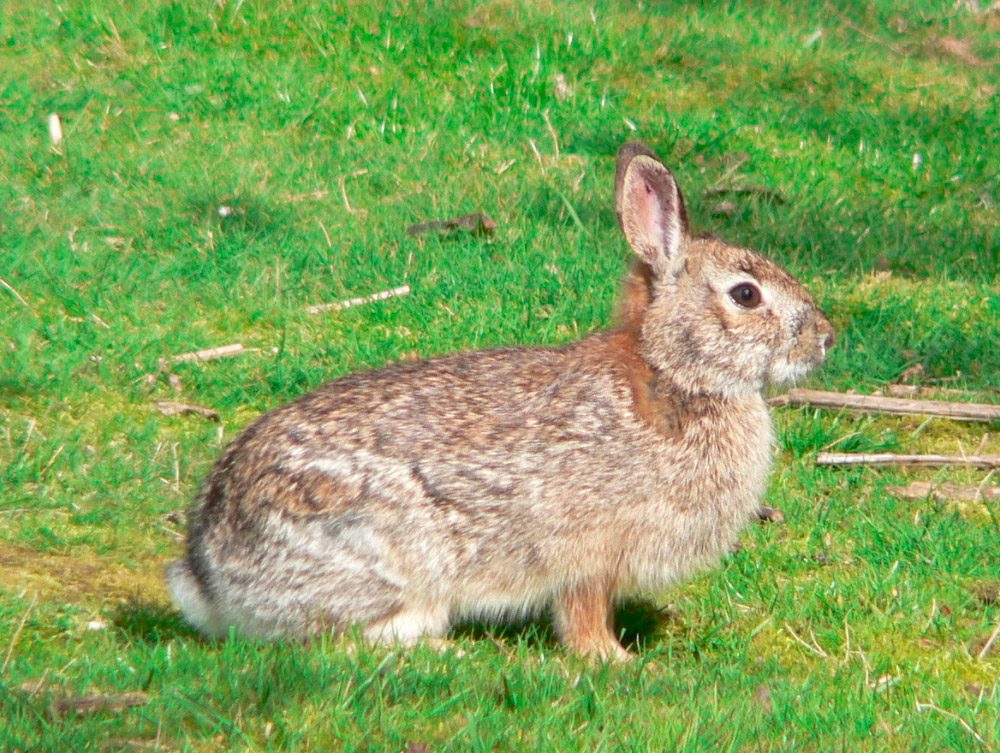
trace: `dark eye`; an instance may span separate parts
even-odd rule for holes
[[[729,292],[730,298],[739,305],[746,308],[755,308],[761,304],[761,292],[756,286],[747,283],[743,283],[732,288]]]

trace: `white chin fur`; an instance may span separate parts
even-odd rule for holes
[[[797,363],[791,363],[786,360],[782,360],[771,365],[768,376],[771,383],[777,385],[793,384],[806,376],[811,370],[811,366],[807,364]]]

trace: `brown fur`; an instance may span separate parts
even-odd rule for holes
[[[561,641],[574,651],[606,660],[626,658],[627,654],[618,641],[614,631],[612,607],[617,584],[610,582],[590,581],[585,583],[568,585],[556,596],[555,615],[555,626]]]

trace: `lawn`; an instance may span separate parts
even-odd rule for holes
[[[326,1],[7,0],[0,9],[0,722],[0,750],[506,751],[549,750],[987,751],[1000,747],[1000,645],[980,655],[1000,619],[1000,507],[994,503],[900,499],[889,488],[919,479],[981,485],[987,471],[819,468],[818,450],[1000,454],[996,425],[799,408],[778,408],[779,451],[767,500],[786,520],[747,529],[741,550],[693,581],[622,605],[620,624],[637,657],[629,665],[593,666],[561,650],[546,623],[461,627],[450,650],[372,648],[349,636],[300,645],[203,640],[184,624],[166,596],[162,568],[181,551],[185,510],[220,449],[255,416],[340,374],[402,360],[501,344],[559,344],[608,325],[629,252],[616,227],[612,197],[615,152],[626,139],[642,139],[676,170],[694,227],[761,250],[805,281],[838,329],[838,345],[807,387],[871,393],[905,380],[955,400],[1000,403],[998,70],[1000,15],[984,2],[545,2],[361,3]],[[494,233],[407,234],[408,225],[482,211],[497,223]],[[318,315],[305,308],[405,285],[410,295]],[[245,350],[230,359],[177,363],[175,355],[237,343]],[[162,401],[189,403],[215,412],[166,415]]]

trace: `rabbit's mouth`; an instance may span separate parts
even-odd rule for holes
[[[789,351],[781,357],[773,360],[768,370],[768,381],[776,385],[782,385],[793,384],[801,380],[813,370],[822,364],[826,357],[829,348],[833,343],[832,331],[830,335],[823,332],[823,336],[810,343],[797,342]]]

